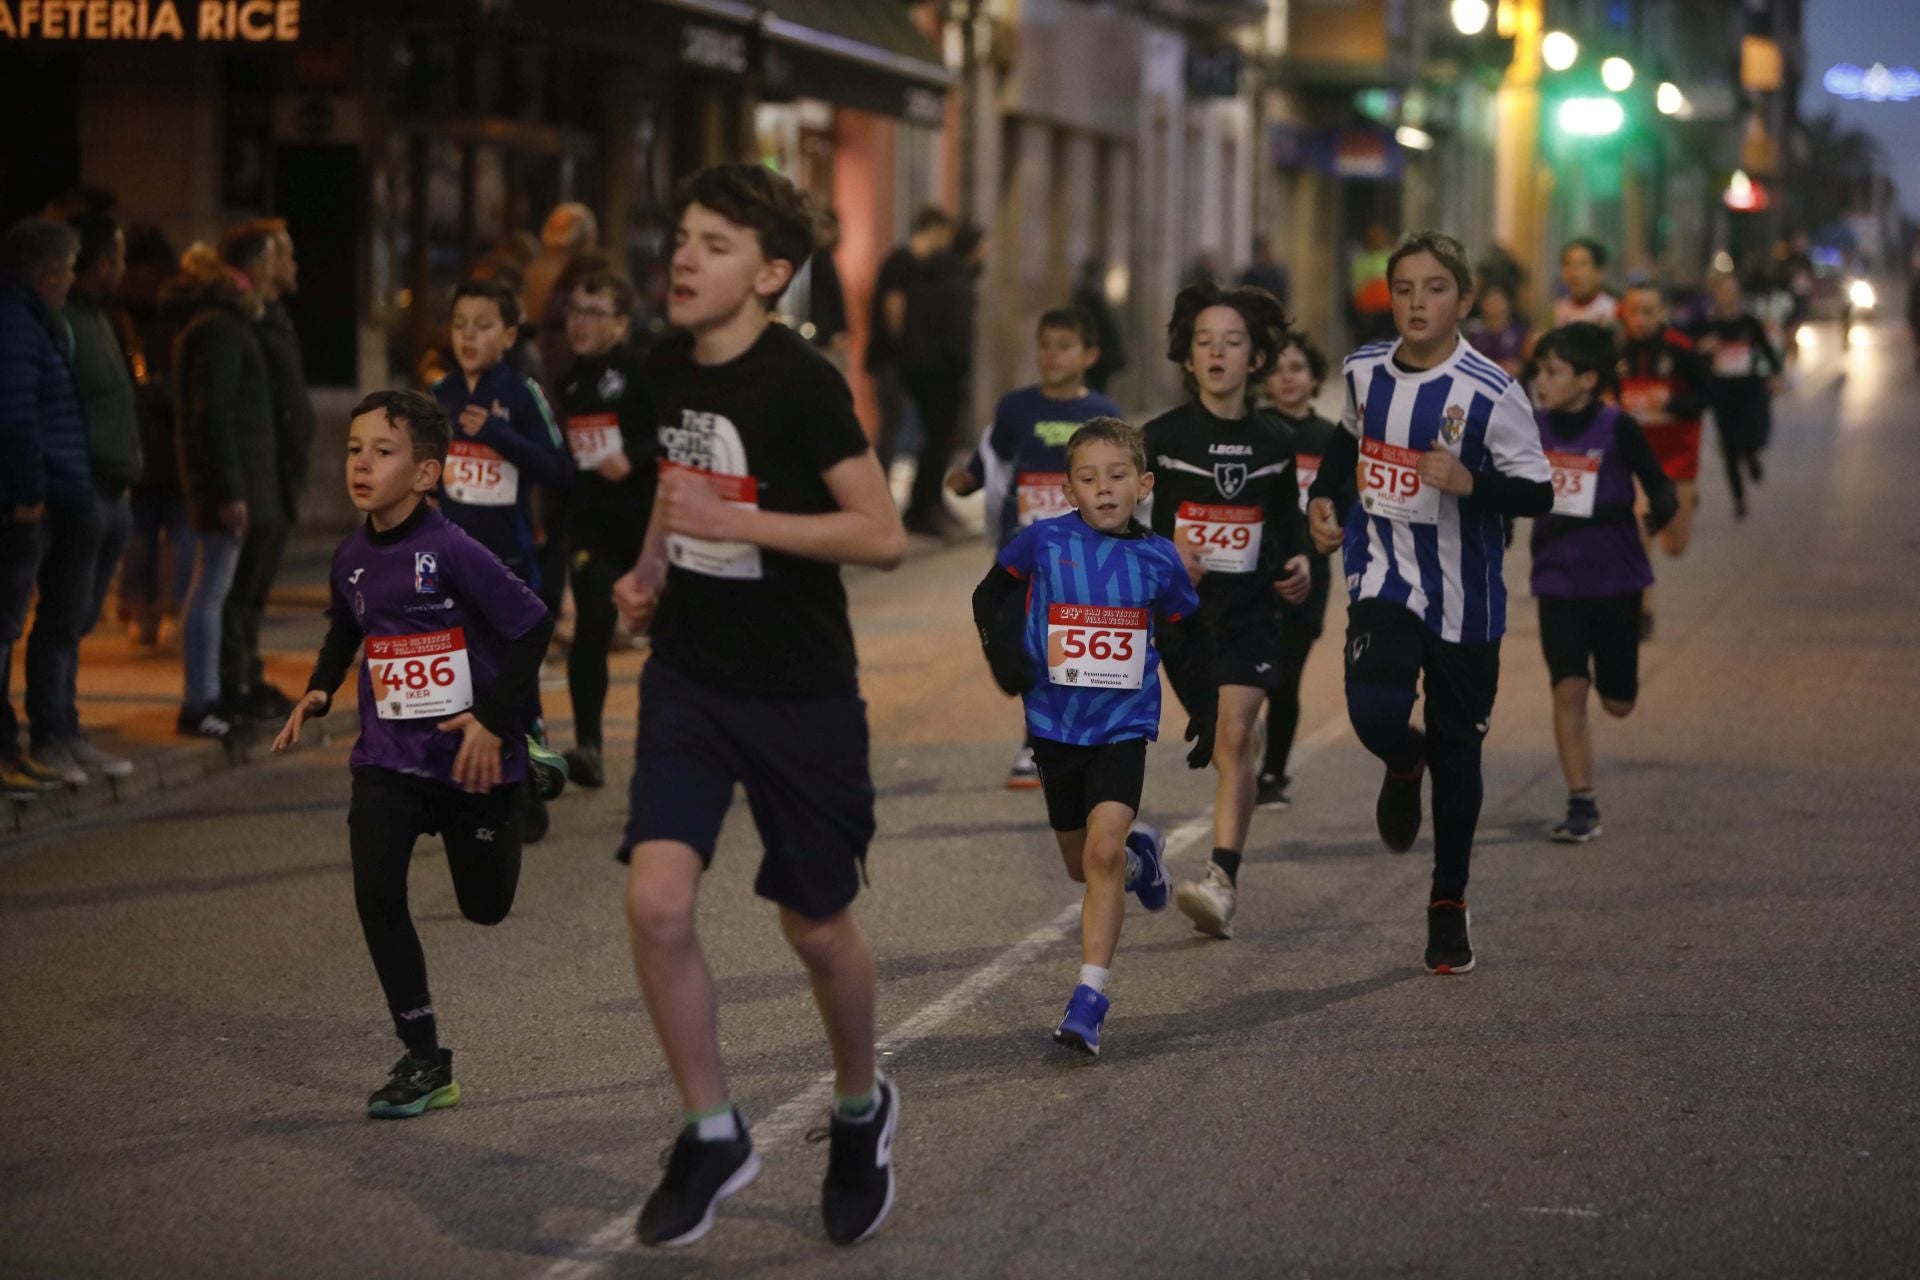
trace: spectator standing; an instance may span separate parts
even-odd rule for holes
[[[176,434],[184,501],[195,537],[194,574],[184,609],[184,696],[176,728],[184,735],[225,739],[237,725],[240,709],[222,697],[224,610],[249,533],[257,525],[281,525],[271,386],[257,327],[265,308],[261,287],[270,269],[271,239],[261,234],[229,238],[220,254],[198,244],[184,256],[182,275],[164,296],[164,305],[182,320],[173,353]]]
[[[1356,346],[1380,340],[1390,340],[1395,336],[1391,292],[1388,282],[1388,266],[1392,245],[1391,235],[1383,224],[1375,223],[1368,227],[1360,250],[1354,254],[1349,264],[1349,311],[1350,325]]]
[[[1098,357],[1086,373],[1085,382],[1091,390],[1105,394],[1112,379],[1127,367],[1127,360],[1123,337],[1116,313],[1107,297],[1105,285],[1106,263],[1098,258],[1089,258],[1082,265],[1072,296],[1072,303],[1087,311],[1094,321],[1098,346]]]
[[[883,474],[889,472],[905,417],[907,397],[903,367],[903,347],[914,296],[931,260],[951,247],[955,227],[949,214],[931,205],[916,214],[908,242],[895,248],[881,264],[873,292],[865,366],[874,383],[881,419],[875,449]]]
[[[1290,275],[1286,268],[1277,258],[1273,251],[1271,236],[1264,232],[1255,236],[1252,243],[1252,260],[1239,276],[1238,284],[1264,289],[1280,303],[1283,310],[1288,308],[1290,300]]]
[[[194,554],[193,534],[183,503],[175,428],[171,356],[178,320],[160,307],[161,294],[179,271],[178,256],[163,232],[149,227],[128,237],[127,269],[119,295],[128,318],[143,466],[131,494],[131,536],[121,575],[121,606],[136,646],[158,646],[163,617],[177,619],[190,586]]]
[[[907,532],[941,538],[948,537],[955,527],[944,506],[943,485],[958,438],[960,418],[972,369],[976,274],[984,259],[985,239],[979,228],[968,225],[956,229],[950,249],[923,264],[921,288],[909,312],[901,362],[907,390],[919,412],[922,434],[909,501],[902,518]]]
[[[0,525],[0,777],[9,796],[30,796],[49,785],[75,781],[74,771],[38,759],[42,748],[58,737],[72,714],[70,670],[77,662],[81,615],[91,597],[90,568],[99,537],[86,428],[71,361],[71,338],[61,311],[73,282],[79,239],[69,226],[43,219],[26,219],[12,226],[0,248],[0,511],[6,518]],[[26,704],[33,751],[23,756],[9,693],[12,650],[24,627],[38,573],[43,590],[26,656]]]
[[[807,321],[812,331],[805,335],[844,373],[845,369],[848,325],[843,287],[833,255],[840,243],[841,231],[837,213],[829,208],[820,214],[816,225],[817,245],[808,263],[809,291]]]

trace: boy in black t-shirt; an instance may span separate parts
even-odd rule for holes
[[[741,1115],[730,1102],[719,1054],[714,983],[694,931],[696,895],[737,782],[743,784],[764,848],[755,891],[778,904],[781,927],[808,970],[832,1051],[837,1084],[822,1216],[835,1243],[852,1244],[877,1230],[893,1203],[892,1147],[899,1116],[898,1090],[875,1070],[873,952],[850,911],[874,828],[867,727],[839,564],[898,565],[906,536],[840,374],[796,333],[769,322],[768,311],[813,247],[806,203],[788,181],[755,164],[709,167],[681,187],[668,317],[680,332],[660,343],[646,362],[660,455],[660,487],[637,566],[614,586],[616,604],[634,627],[651,622],[652,654],[644,670],[630,816],[619,856],[630,861],[627,912],[640,987],[686,1108],[687,1123],[637,1225],[642,1243],[690,1244],[711,1228],[716,1202],[749,1183],[760,1169]]]

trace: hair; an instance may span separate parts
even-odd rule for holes
[[[673,209],[676,221],[691,204],[698,203],[731,222],[755,231],[763,256],[770,261],[786,261],[795,273],[810,259],[815,243],[812,212],[806,199],[790,180],[758,164],[731,163],[709,166],[683,181],[675,192]],[[764,301],[777,301],[778,293]]]
[[[136,225],[127,231],[127,259],[129,267],[165,265],[170,268],[177,266],[178,254],[163,230],[154,225],[142,226]]]
[[[1075,430],[1066,445],[1065,454],[1070,469],[1075,450],[1086,445],[1102,441],[1124,449],[1138,472],[1146,473],[1146,459],[1144,438],[1140,430],[1119,418],[1108,416],[1091,418]]]
[[[350,421],[371,412],[384,411],[389,421],[406,433],[411,441],[415,462],[434,460],[445,463],[451,440],[451,424],[447,415],[432,397],[406,388],[372,392],[363,398],[350,413]]]
[[[521,303],[518,294],[510,283],[499,275],[486,278],[469,278],[460,282],[453,291],[450,306],[465,298],[479,298],[493,301],[497,306],[503,325],[510,328],[519,325],[522,319]]]
[[[582,274],[571,282],[572,290],[594,294],[607,294],[612,301],[616,317],[630,317],[636,302],[636,290],[627,275],[603,265]]]
[[[77,255],[80,245],[79,235],[67,224],[37,217],[28,217],[13,224],[6,234],[0,256],[5,266],[29,283],[36,281],[47,272],[62,267],[70,257]]]
[[[1036,338],[1049,329],[1069,329],[1075,332],[1083,346],[1093,348],[1098,346],[1098,329],[1094,317],[1083,307],[1076,305],[1067,305],[1050,308],[1042,313],[1036,327]]]
[[[956,223],[950,251],[955,256],[964,260],[970,257],[987,236],[983,228],[971,221]]]
[[[84,211],[69,217],[68,224],[78,236],[78,250],[75,263],[75,272],[86,272],[108,254],[120,229],[116,220],[110,214]]]
[[[1489,294],[1498,293],[1512,303],[1514,299],[1514,291],[1504,280],[1488,280],[1483,277],[1477,281],[1475,288],[1475,294],[1478,299],[1484,300]]]
[[[1183,381],[1188,395],[1196,395],[1199,387],[1192,373],[1184,368],[1191,355],[1198,315],[1213,306],[1227,306],[1240,314],[1247,327],[1252,348],[1250,373],[1255,379],[1264,375],[1280,352],[1290,321],[1277,299],[1265,289],[1253,286],[1223,286],[1208,280],[1188,285],[1177,294],[1167,328],[1167,359],[1183,368]]]
[[[1583,236],[1569,240],[1563,247],[1560,255],[1563,262],[1567,253],[1576,248],[1585,249],[1589,254],[1595,269],[1603,269],[1609,264],[1610,256],[1607,247],[1595,238]]]
[[[954,227],[954,219],[950,214],[936,206],[929,205],[921,208],[912,220],[911,232],[915,234],[928,230]]]
[[[576,252],[592,249],[599,241],[599,226],[597,217],[587,205],[577,202],[564,202],[553,207],[543,225],[540,242],[546,247]]]
[[[1548,332],[1537,341],[1532,360],[1537,364],[1543,363],[1548,356],[1556,356],[1569,365],[1578,374],[1593,373],[1597,375],[1595,394],[1601,394],[1612,388],[1617,377],[1619,356],[1613,335],[1607,328],[1588,322],[1576,322]]]
[[[1435,258],[1454,278],[1461,294],[1472,294],[1474,286],[1474,277],[1467,253],[1458,239],[1435,229],[1408,234],[1388,258],[1386,278],[1391,286],[1398,264],[1415,254],[1426,253]]]
[[[1275,358],[1291,349],[1299,350],[1307,362],[1316,393],[1329,375],[1330,363],[1326,354],[1302,331],[1289,330],[1284,334]]]

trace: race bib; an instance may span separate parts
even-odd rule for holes
[[[1209,572],[1251,573],[1257,565],[1263,531],[1263,512],[1257,506],[1232,506],[1183,502],[1176,511],[1175,536],[1177,542],[1199,548],[1201,562]]]
[[[390,720],[408,720],[447,716],[470,709],[474,703],[471,672],[463,627],[409,636],[367,637],[366,658],[378,718]]]
[[[1547,450],[1546,456],[1550,466],[1554,498],[1552,512],[1557,515],[1590,518],[1593,514],[1602,455],[1598,452],[1577,454]]]
[[[1057,685],[1103,689],[1139,689],[1145,677],[1148,615],[1146,609],[1085,606],[1055,603],[1049,606],[1047,645],[1049,681]]]
[[[1307,507],[1309,490],[1317,476],[1321,463],[1321,457],[1316,455],[1296,454],[1295,465],[1298,482],[1300,511],[1304,513]]]
[[[1440,490],[1422,482],[1417,469],[1422,453],[1369,438],[1360,440],[1362,484],[1361,499],[1363,508],[1371,515],[1411,524],[1438,524]]]
[[[1723,342],[1714,349],[1712,366],[1715,375],[1723,377],[1745,377],[1753,374],[1753,356],[1751,344],[1743,342]]]
[[[760,580],[764,576],[761,548],[749,543],[697,538],[680,534],[670,534],[667,543],[669,560],[672,565],[702,575],[731,580]],[[662,461],[661,468],[662,479],[676,471],[690,472],[702,478],[722,500],[738,507],[757,510],[757,483],[752,475],[724,475]]]
[[[1023,528],[1039,520],[1063,515],[1073,509],[1066,497],[1064,486],[1067,478],[1064,473],[1040,473],[1022,472],[1016,476],[1017,524]]]
[[[1621,406],[1643,424],[1660,424],[1668,421],[1667,406],[1671,397],[1671,389],[1665,381],[1650,379],[1628,379],[1622,381],[1620,394]]]
[[[443,486],[450,499],[467,505],[486,507],[513,506],[517,499],[519,483],[518,469],[490,447],[470,440],[455,439],[450,444],[443,477]]]
[[[570,450],[578,468],[583,471],[593,471],[603,462],[622,451],[623,443],[617,415],[610,413],[571,416],[567,421],[567,433]]]

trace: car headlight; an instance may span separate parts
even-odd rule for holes
[[[1849,284],[1848,291],[1849,300],[1856,309],[1873,309],[1877,302],[1877,295],[1871,283],[1864,279],[1855,279]]]

